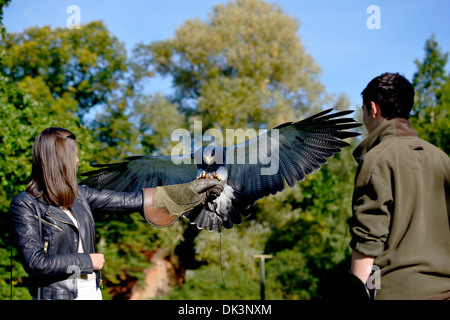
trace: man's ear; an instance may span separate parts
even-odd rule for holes
[[[381,110],[378,104],[372,101],[370,103],[369,109],[368,107],[369,115],[373,118],[375,118],[381,116]]]

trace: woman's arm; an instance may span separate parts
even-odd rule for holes
[[[154,188],[147,188],[134,192],[118,192],[107,190],[98,190],[83,186],[88,203],[92,211],[105,212],[140,212],[149,224],[158,227],[168,226],[174,223],[182,213],[192,210],[196,206],[204,204],[208,198],[219,196],[223,189],[223,183],[215,179],[200,179],[187,183],[179,184],[175,185],[161,186]]]

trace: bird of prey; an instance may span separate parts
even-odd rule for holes
[[[215,146],[204,146],[185,156],[192,161],[176,164],[172,160],[172,156],[134,156],[126,158],[124,162],[92,165],[100,169],[82,174],[88,177],[79,183],[99,190],[104,189],[119,191],[133,191],[165,185],[185,183],[201,178],[214,178],[223,181],[224,189],[220,196],[207,202],[203,205],[183,214],[191,223],[196,224],[198,228],[221,232],[222,228],[229,229],[242,223],[242,216],[246,216],[246,210],[259,199],[284,190],[286,182],[291,188],[304,180],[305,176],[321,168],[328,159],[350,144],[342,139],[358,136],[359,133],[346,130],[361,126],[354,119],[344,117],[354,111],[343,111],[331,113],[332,109],[328,109],[300,121],[284,123],[254,138],[232,146],[223,147]],[[200,161],[193,160],[200,157]]]

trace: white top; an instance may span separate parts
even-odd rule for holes
[[[78,222],[73,214],[68,208],[60,207],[61,210],[67,214],[67,215],[71,220],[77,229],[79,230]],[[81,236],[79,237],[78,248],[78,253],[84,253]]]
[[[67,214],[67,215],[71,220],[77,229],[79,230],[78,222],[73,214],[68,208],[60,207],[61,210]],[[78,278],[77,280],[80,281],[85,281],[94,280],[95,278],[95,273],[92,273],[87,275],[87,279],[83,279],[79,277]],[[78,249],[78,253],[84,253],[84,251],[82,243],[81,235],[79,236]]]

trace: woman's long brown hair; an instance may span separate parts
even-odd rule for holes
[[[78,166],[76,161],[78,150],[75,135],[66,129],[60,128],[47,128],[40,133],[33,146],[32,159],[33,160],[31,181],[27,187],[27,191],[36,197],[42,197],[50,204],[57,206],[68,207],[72,206],[77,194],[78,187],[77,180],[77,174]]]

